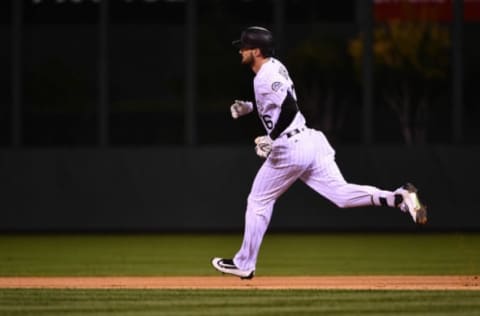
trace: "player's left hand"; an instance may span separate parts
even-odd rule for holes
[[[255,139],[255,143],[256,145],[255,150],[257,155],[263,158],[267,158],[270,153],[272,149],[272,145],[273,141],[269,136],[270,135],[263,135],[265,136],[260,136]]]

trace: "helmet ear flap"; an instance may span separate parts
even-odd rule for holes
[[[260,49],[262,53],[263,56],[266,57],[273,57],[275,54],[275,49],[272,47],[268,48],[262,48]]]

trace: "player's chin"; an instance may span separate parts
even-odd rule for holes
[[[254,63],[253,62],[251,59],[247,58],[243,58],[241,62],[243,65],[250,66]]]

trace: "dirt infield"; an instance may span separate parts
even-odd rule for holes
[[[33,288],[78,289],[339,289],[362,290],[480,290],[480,277],[476,276],[297,276],[260,276],[250,280],[241,280],[235,277],[227,276],[205,276],[165,277],[153,276],[155,277],[0,277],[0,288]]]

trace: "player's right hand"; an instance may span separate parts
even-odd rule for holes
[[[254,141],[256,145],[255,148],[256,154],[260,157],[266,159],[269,155],[272,150],[273,142],[269,135],[263,135],[265,136],[260,136],[255,139]]]
[[[230,106],[231,114],[234,119],[236,119],[253,111],[253,103],[248,101],[235,100],[233,104]]]

